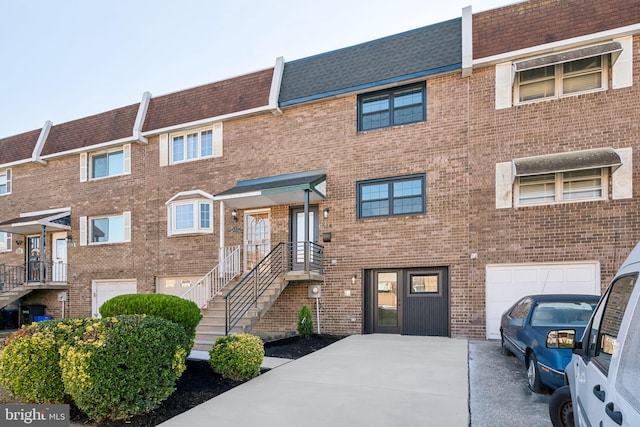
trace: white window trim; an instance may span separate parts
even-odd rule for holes
[[[565,200],[563,197],[563,188],[564,184],[563,180],[564,172],[555,172],[555,183],[554,187],[555,191],[555,200],[535,203],[520,203],[520,177],[516,177],[514,184],[514,203],[516,207],[521,207],[542,206],[597,201],[608,200],[609,196],[609,181],[610,167],[603,167],[601,170],[601,196],[597,197],[577,199],[569,199]]]
[[[0,233],[4,233],[4,247],[0,247],[0,252],[11,252],[12,250],[12,233],[4,232],[0,232]]]
[[[131,174],[131,144],[124,144],[124,145],[108,149],[80,154],[80,182],[93,181],[97,181]],[[121,174],[107,175],[103,177],[93,177],[93,157],[100,155],[113,153],[122,151],[123,155],[123,171]]]
[[[526,101],[520,101],[520,77],[521,73],[517,72],[514,79],[513,101],[515,105],[523,105],[540,102],[592,93],[605,91],[608,89],[609,73],[609,54],[604,55],[601,55],[602,59],[601,66],[601,70],[602,74],[600,87],[583,91],[568,93],[567,94],[563,93],[563,82],[564,78],[563,71],[563,65],[566,63],[555,64],[554,78],[555,84],[554,96],[548,96]],[[569,61],[565,63],[576,62],[574,61]]]
[[[10,195],[12,192],[12,170],[11,168],[7,168],[7,169],[0,171],[0,176],[5,176],[6,178],[6,190],[4,193],[0,193],[0,196]]]
[[[213,201],[207,198],[194,198],[190,199],[170,200],[167,204],[167,233],[168,237],[175,236],[199,234],[213,234]],[[176,226],[176,207],[185,205],[194,205],[193,216],[195,227],[188,229],[182,229],[178,230]],[[201,205],[209,205],[209,227],[201,227],[200,209]]]
[[[215,137],[215,133],[212,126],[206,126],[208,127],[193,129],[177,133],[170,134],[168,139],[169,157],[169,164],[178,164],[213,158],[215,155],[215,145],[214,141]],[[201,153],[202,146],[201,145],[201,139],[202,132],[212,131],[212,155],[202,156]],[[198,134],[197,152],[197,156],[190,159],[187,158],[187,135],[191,135],[194,134]],[[174,138],[183,137],[184,146],[183,150],[184,159],[176,161],[174,159],[174,152],[173,145]]]
[[[80,217],[80,246],[92,245],[90,246],[99,245],[111,245],[131,242],[131,211],[126,211],[119,214],[103,215],[99,215],[88,217],[84,216]],[[124,229],[123,232],[124,238],[120,241],[95,242],[91,241],[93,240],[91,224],[93,220],[106,218],[122,216]]]
[[[218,122],[204,126],[194,127],[188,130],[182,130],[170,133],[164,133],[159,135],[159,165],[162,167],[175,164],[179,164],[206,159],[223,157],[223,122]],[[186,135],[191,133],[204,131],[212,129],[213,141],[213,152],[212,156],[200,157],[177,162],[173,162],[173,138],[177,136]]]

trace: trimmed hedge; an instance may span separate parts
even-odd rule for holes
[[[259,337],[248,334],[236,334],[219,337],[216,341],[209,353],[211,366],[214,371],[224,377],[236,381],[241,381],[250,379],[260,374],[260,367],[264,359],[264,343]]]
[[[86,327],[82,335],[75,344],[63,346],[60,351],[61,358],[62,378],[66,392],[72,397],[76,405],[94,420],[112,419],[128,419],[134,416],[152,411],[175,390],[175,383],[186,368],[185,362],[190,346],[190,340],[185,331],[180,325],[159,317],[142,315],[126,315],[96,320]]]
[[[314,334],[314,329],[311,311],[307,305],[303,305],[299,312],[298,311],[297,331],[300,337],[307,338]]]
[[[185,330],[192,341],[195,340],[196,328],[202,317],[202,314],[199,308],[195,303],[176,296],[161,294],[124,294],[108,300],[98,309],[102,317],[110,317],[122,315],[144,314],[158,317],[169,320],[182,326]]]
[[[8,393],[26,403],[60,403],[68,400],[62,381],[59,350],[64,344],[73,344],[76,337],[80,336],[91,319],[60,319],[35,323],[20,329],[10,336],[5,347],[0,352],[0,383]]]

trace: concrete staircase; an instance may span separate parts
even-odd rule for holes
[[[226,317],[224,294],[230,289],[238,283],[239,279],[235,279],[230,283],[209,302],[207,307],[202,309],[203,316],[196,330],[195,344],[193,350],[205,351],[209,351],[218,337],[225,335],[225,315]],[[229,333],[248,333],[258,322],[270,308],[280,295],[290,281],[280,278],[273,283],[269,287],[259,298],[256,306],[250,309],[247,313]]]
[[[26,285],[17,286],[5,291],[0,290],[0,309],[5,307],[18,300],[32,291],[38,287]]]

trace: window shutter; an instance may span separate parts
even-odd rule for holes
[[[496,164],[496,209],[512,208],[513,181],[513,169],[512,162],[504,162]]]
[[[87,244],[88,239],[87,232],[87,217],[85,216],[81,216],[79,221],[80,223],[80,246],[86,246]]]
[[[173,235],[172,220],[173,204],[169,204],[167,207],[167,236],[170,237]]]
[[[9,194],[11,193],[12,189],[12,171],[10,168],[6,170],[6,193]]]
[[[612,173],[612,199],[625,199],[633,197],[633,181],[632,158],[632,148],[615,149],[616,153],[621,157],[622,165]]]
[[[631,87],[633,83],[633,36],[629,36],[613,40],[621,43],[623,49],[619,56],[612,67],[612,88],[617,89],[627,87]]]
[[[126,210],[123,214],[124,224],[124,241],[126,242],[130,242],[131,240],[131,212]]]
[[[513,94],[513,90],[514,70],[511,62],[496,64],[495,75],[496,75],[495,94],[495,109],[500,109],[509,108],[512,106]]]
[[[5,247],[6,251],[11,251],[12,249],[12,234],[10,233],[5,233],[6,238]]]
[[[80,156],[80,182],[86,182],[88,177],[87,170],[88,161],[88,157],[87,153],[81,153]]]
[[[125,144],[123,147],[123,173],[126,174],[130,174],[131,172],[131,144]]]
[[[159,161],[160,166],[167,166],[169,158],[169,141],[168,134],[161,134],[159,137]]]
[[[223,153],[223,123],[215,123],[213,131],[213,157],[222,157]]]

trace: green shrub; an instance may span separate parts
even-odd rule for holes
[[[219,337],[216,341],[209,353],[211,366],[214,371],[224,377],[237,381],[247,380],[260,375],[260,367],[264,359],[264,344],[260,338],[256,336],[248,334],[237,334]]]
[[[202,317],[202,313],[197,305],[191,301],[186,300],[177,296],[161,294],[127,294],[114,297],[105,302],[99,309],[99,311],[102,317],[111,317],[121,315],[144,314],[163,318],[169,320],[182,326],[185,330],[192,341],[195,339],[196,328]]]
[[[153,410],[175,390],[175,383],[185,369],[185,360],[191,342],[184,329],[177,324],[159,317],[140,315],[125,315],[110,318],[96,319],[86,327],[80,339],[73,345],[64,345],[60,351],[63,383],[66,391],[73,399],[76,405],[92,419],[127,419]]]
[[[75,340],[84,330],[90,319],[63,319],[34,323],[15,332],[7,341],[7,345],[0,353],[0,384],[13,396],[26,403],[59,403],[68,400],[64,390],[61,373],[59,350],[64,344],[73,344]]]
[[[297,331],[299,335],[304,338],[307,338],[314,334],[314,329],[311,311],[307,305],[303,305],[299,312],[298,311]]]

